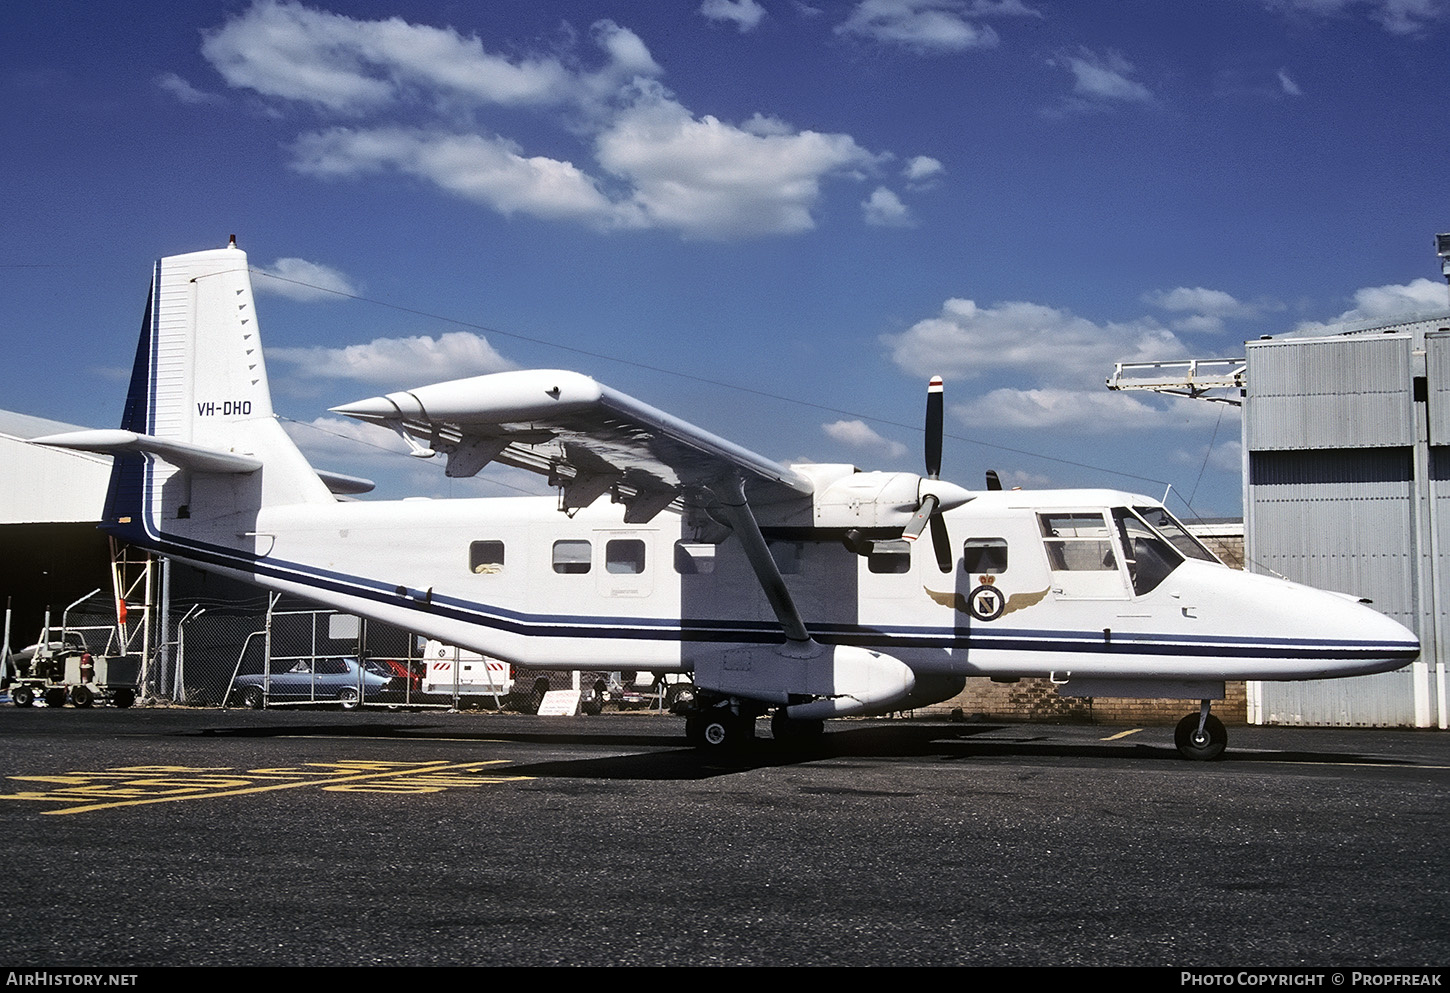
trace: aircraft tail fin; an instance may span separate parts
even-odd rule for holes
[[[45,444],[110,453],[115,460],[104,516],[106,527],[133,540],[142,539],[142,525],[153,541],[171,520],[202,520],[255,512],[269,505],[333,502],[335,498],[275,418],[260,341],[246,254],[234,246],[165,258],[156,263],[120,430],[80,432],[36,440]]]

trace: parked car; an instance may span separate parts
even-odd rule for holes
[[[388,703],[418,702],[422,695],[422,676],[405,662],[386,658],[367,658],[362,662],[366,671],[392,680],[391,684],[384,692]]]
[[[333,657],[327,658],[274,661],[269,680],[262,673],[241,675],[236,678],[234,688],[244,705],[258,710],[267,702],[335,702],[344,709],[354,709],[366,700],[396,699],[405,687],[405,682],[372,670],[371,666],[360,666],[355,658]]]

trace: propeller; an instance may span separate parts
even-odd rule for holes
[[[922,496],[916,513],[903,531],[903,538],[910,542],[918,539],[929,522],[934,552],[939,569],[944,573],[951,571],[954,559],[944,518],[940,512],[940,498],[935,492],[926,492]],[[927,477],[931,481],[939,480],[942,459],[944,407],[943,381],[940,376],[933,376],[928,385],[924,449]]]

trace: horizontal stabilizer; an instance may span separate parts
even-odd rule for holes
[[[147,453],[180,468],[213,473],[252,473],[262,467],[262,461],[256,458],[120,429],[101,429],[62,433],[32,439],[32,443],[44,446],[113,455],[128,453]]]

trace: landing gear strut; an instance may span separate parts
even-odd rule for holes
[[[1210,714],[1210,700],[1202,700],[1199,715],[1190,714],[1179,722],[1175,730],[1175,743],[1181,755],[1186,759],[1198,761],[1207,761],[1219,758],[1224,750],[1227,742],[1227,732],[1222,722]]]

